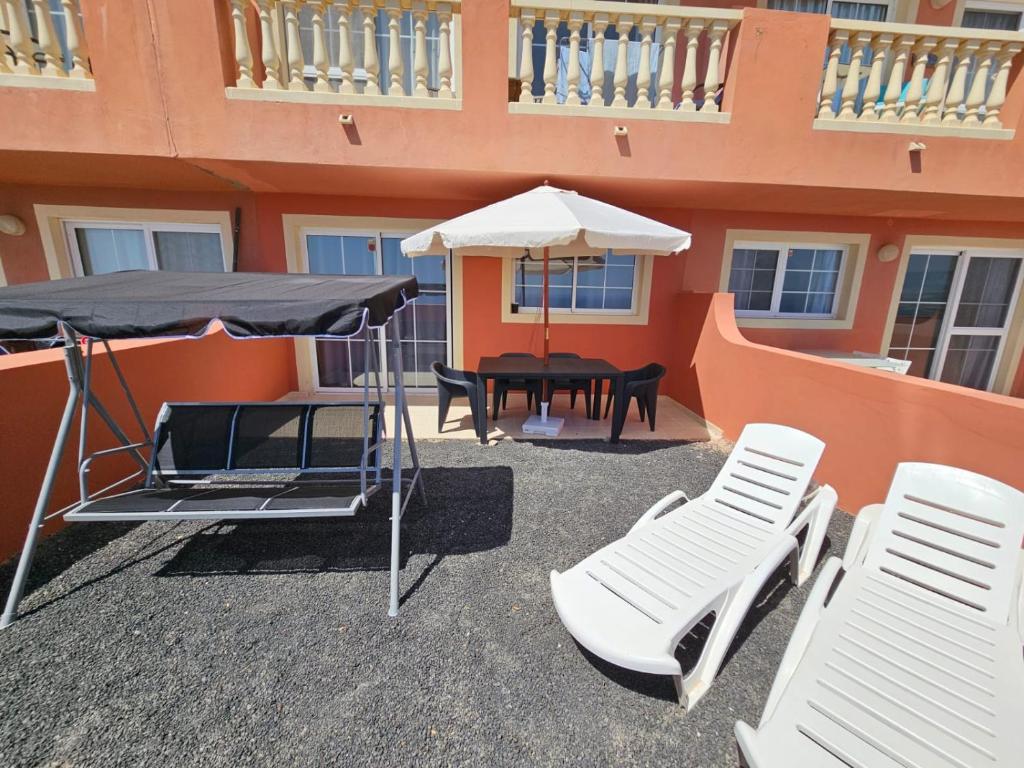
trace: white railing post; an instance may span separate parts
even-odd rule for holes
[[[351,29],[351,9],[350,0],[335,0],[335,7],[338,13],[338,64],[341,74],[338,92],[342,94],[355,94],[354,75],[354,62]]]
[[[82,29],[78,11],[77,0],[61,0],[61,4],[65,23],[66,46],[70,57],[70,65],[69,78],[90,79],[91,73],[88,64],[88,52],[85,38]]]
[[[709,49],[707,69],[704,86],[704,100],[700,112],[715,113],[719,111],[719,107],[715,100],[715,95],[721,83],[720,66],[724,36],[730,30],[727,22],[716,20],[709,27]]]
[[[909,35],[901,35],[896,41],[893,48],[893,62],[886,88],[882,112],[880,118],[880,122],[897,122],[900,102],[907,62],[916,37]]]
[[[426,31],[428,14],[425,1],[417,0],[412,7],[414,26],[414,84],[413,95],[419,97],[429,97],[428,83],[429,69]]]
[[[596,13],[593,18],[591,25],[593,36],[591,52],[591,66],[590,73],[591,93],[589,106],[605,107],[604,90],[605,77],[604,60],[605,35],[609,22],[609,16],[605,13]]]
[[[673,110],[672,92],[676,81],[676,51],[677,39],[681,25],[681,21],[675,17],[666,20],[663,26],[663,40],[661,60],[659,71],[659,94],[657,104],[657,108],[661,110]]]
[[[980,110],[986,99],[988,82],[993,58],[1002,46],[998,43],[990,42],[981,46],[977,54],[977,66],[966,101],[966,111],[961,124],[965,127],[977,127],[981,126]]]
[[[235,85],[240,88],[256,88],[252,75],[253,59],[248,39],[246,17],[246,10],[249,4],[247,0],[231,0],[231,10],[234,38],[234,52],[238,73]]]
[[[388,96],[398,96],[405,95],[403,78],[404,68],[401,47],[401,40],[400,27],[402,15],[400,0],[388,0],[385,8],[388,18],[389,55],[388,59],[389,81]]]
[[[838,120],[853,120],[857,118],[856,107],[856,101],[859,93],[861,68],[865,52],[871,41],[871,33],[859,32],[853,35],[850,45],[851,49],[851,57],[842,92],[842,98]]]
[[[288,90],[303,91],[307,90],[304,80],[304,59],[299,32],[299,23],[297,9],[297,0],[281,0],[284,17],[286,48],[288,71]]]
[[[900,119],[900,123],[913,123],[919,121],[919,112],[923,97],[924,77],[929,53],[935,45],[936,41],[934,37],[919,38],[913,50],[914,62],[911,78],[906,93],[904,109]]]
[[[577,106],[581,104],[579,93],[579,87],[581,72],[579,61],[580,49],[580,34],[584,20],[583,13],[578,11],[569,12],[568,28],[570,33],[567,69],[567,92],[565,104]]]
[[[688,21],[686,28],[686,46],[683,73],[681,80],[681,111],[695,111],[696,107],[693,97],[697,82],[697,60],[700,37],[704,30],[705,22],[701,18]]]
[[[614,75],[614,95],[611,106],[616,107],[627,107],[626,88],[628,81],[628,58],[629,34],[635,24],[632,15],[619,15],[616,22],[616,28],[618,36],[616,54],[616,63]]]
[[[650,96],[651,74],[651,51],[654,32],[656,28],[656,19],[649,16],[643,16],[638,24],[641,34],[640,59],[639,60],[636,84],[637,88],[637,95],[633,107],[640,109],[650,109],[652,105]]]
[[[261,88],[268,90],[280,90],[282,86],[279,65],[280,60],[276,42],[276,36],[273,21],[273,0],[257,0],[261,40],[261,60],[264,68],[265,76]]]
[[[12,70],[14,74],[39,75],[39,70],[34,59],[35,47],[31,37],[30,25],[24,0],[4,0],[9,34],[7,43],[13,55],[14,63]]]
[[[452,11],[451,5],[447,3],[438,3],[436,9],[439,28],[439,59],[438,66],[439,86],[438,97],[444,99],[450,99],[454,97],[452,85],[453,68],[452,64],[451,35]]]
[[[890,33],[881,33],[872,40],[871,44],[872,55],[868,79],[865,87],[862,110],[859,119],[867,121],[874,121],[880,118],[882,108],[878,103],[881,92],[883,68],[889,54],[895,36]]]
[[[545,38],[545,60],[543,73],[544,85],[544,93],[541,103],[552,104],[556,103],[557,59],[557,30],[560,20],[560,15],[558,11],[547,11],[544,16]]]
[[[377,51],[376,32],[376,8],[373,0],[360,0],[359,7],[362,15],[363,37],[363,68],[366,73],[367,81],[364,88],[364,95],[380,95],[379,76],[379,60]]]
[[[1002,128],[1002,123],[998,117],[1005,102],[1009,75],[1013,59],[1022,51],[1022,45],[1018,43],[1007,43],[1001,47],[996,57],[998,67],[994,81],[986,103],[986,110],[983,128]]]
[[[845,30],[833,30],[829,39],[829,53],[820,93],[818,115],[818,119],[832,119],[837,116],[833,108],[833,103],[838,86],[838,73],[843,46],[849,38],[849,32]]]
[[[936,48],[937,61],[930,78],[926,95],[923,104],[924,108],[921,114],[921,123],[928,125],[939,125],[941,120],[943,105],[946,96],[949,70],[953,55],[959,44],[958,39],[943,39]]]
[[[532,10],[523,10],[520,15],[521,55],[519,72],[520,88],[519,103],[532,103],[534,99],[532,92],[533,82],[535,75],[533,61],[533,41],[536,16]]]
[[[326,43],[325,18],[326,8],[332,4],[332,0],[307,0],[307,4],[311,7],[311,24],[313,40],[312,63],[316,73],[316,80],[312,89],[317,92],[331,92],[328,76],[329,60]]]
[[[54,28],[48,0],[31,0],[36,22],[38,45],[43,54],[45,63],[40,71],[44,76],[59,77],[66,77],[67,73],[64,69],[61,51]]]

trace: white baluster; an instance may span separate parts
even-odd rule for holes
[[[880,122],[897,122],[900,103],[900,98],[903,87],[905,72],[911,49],[916,39],[914,36],[904,35],[897,39],[893,48],[893,62],[885,92],[883,109],[880,118]]]
[[[1001,44],[996,42],[988,42],[979,49],[977,56],[977,66],[966,102],[966,112],[961,124],[965,127],[977,127],[981,125],[980,114],[980,108],[985,103],[988,81],[993,58],[999,51]]]
[[[338,92],[342,94],[355,94],[354,75],[354,61],[351,31],[351,8],[348,0],[335,0],[335,6],[337,10],[338,24],[338,64],[341,74]]]
[[[880,118],[882,107],[878,102],[881,94],[882,77],[884,65],[895,37],[892,33],[883,33],[876,36],[871,43],[872,55],[868,79],[864,91],[862,112],[859,119],[867,121],[874,121]]]
[[[288,90],[303,91],[307,90],[304,80],[304,59],[299,32],[299,23],[296,0],[281,0],[284,18],[288,73]]]
[[[439,88],[438,97],[444,99],[453,99],[452,79],[453,71],[451,49],[451,31],[452,13],[450,4],[438,4],[436,8],[439,29],[438,34],[439,59],[438,64]]]
[[[403,79],[404,69],[401,47],[401,40],[400,27],[402,15],[402,11],[399,0],[387,0],[386,10],[388,18],[389,52],[388,62],[389,74],[388,96],[400,96],[405,95]]]
[[[261,60],[264,67],[265,75],[262,88],[268,90],[280,90],[282,86],[279,69],[280,61],[277,49],[273,20],[273,0],[257,0],[261,34]]]
[[[1009,75],[1014,57],[1021,52],[1022,46],[1017,43],[1009,43],[1004,45],[996,56],[998,69],[988,98],[986,102],[986,115],[982,125],[986,128],[998,129],[1003,127],[999,115],[1005,102]]]
[[[704,102],[700,111],[711,113],[719,113],[719,106],[715,100],[715,95],[721,83],[720,66],[724,36],[728,31],[728,21],[715,21],[710,25],[708,35],[710,40],[707,71],[704,84]]]
[[[569,14],[568,27],[570,34],[567,70],[567,94],[565,102],[568,105],[581,105],[579,94],[579,85],[581,73],[579,62],[580,34],[583,23],[583,12],[574,11]]]
[[[956,50],[957,61],[954,74],[945,103],[945,109],[942,119],[942,125],[955,126],[960,123],[959,106],[965,102],[967,79],[973,58],[981,46],[981,42],[977,40],[965,40]]]
[[[560,19],[559,11],[547,11],[544,18],[544,26],[546,31],[545,42],[545,61],[543,73],[544,85],[544,95],[541,103],[550,104],[556,103],[557,57],[557,29]]]
[[[932,73],[924,101],[924,107],[921,117],[922,124],[936,125],[940,124],[943,105],[947,89],[949,69],[952,61],[953,54],[957,48],[960,41],[956,39],[945,39],[940,42],[936,49],[937,61]]]
[[[362,15],[363,35],[363,67],[366,73],[367,81],[364,88],[364,95],[380,95],[379,76],[379,60],[377,51],[376,30],[376,10],[373,0],[360,0],[359,7]]]
[[[77,0],[61,0],[61,4],[65,23],[65,42],[71,61],[70,78],[91,79],[91,73],[88,64],[88,51],[86,41],[82,29],[77,6]]]
[[[610,106],[617,107],[627,107],[626,88],[628,81],[627,59],[629,42],[629,34],[635,24],[632,15],[620,15],[617,19],[616,29],[618,33],[616,56],[616,63],[614,75],[614,97]]]
[[[919,112],[923,95],[923,85],[928,56],[937,41],[934,37],[920,38],[913,50],[914,64],[905,99],[905,106],[900,119],[900,123],[915,123],[919,121]]]
[[[842,92],[842,101],[837,120],[853,120],[858,117],[855,109],[857,96],[859,92],[861,65],[868,45],[871,39],[870,33],[858,32],[853,35],[850,45],[852,54]]]
[[[687,22],[686,31],[686,47],[683,71],[681,82],[681,100],[680,111],[696,111],[696,106],[693,97],[697,82],[697,59],[699,48],[699,41],[706,22],[702,19],[692,19]]]
[[[426,32],[428,15],[425,3],[419,0],[413,4],[414,36],[414,88],[413,95],[425,98],[429,96],[428,81],[429,70],[428,64]]]
[[[603,13],[596,13],[591,23],[593,34],[590,76],[591,90],[589,106],[605,107],[604,92],[605,73],[604,64],[604,57],[605,35],[609,20],[608,14]]]
[[[35,47],[31,37],[30,25],[25,5],[23,0],[4,0],[9,31],[8,44],[13,54],[14,62],[12,71],[16,74],[38,75],[39,71],[34,59]]]
[[[523,10],[520,16],[521,44],[521,58],[519,76],[521,82],[519,103],[531,103],[535,100],[532,93],[533,81],[535,75],[533,61],[533,41],[536,18],[533,11]]]
[[[658,110],[673,110],[672,92],[676,81],[676,51],[677,39],[681,24],[681,20],[677,18],[669,18],[664,22],[663,30],[664,41],[662,47],[661,63],[659,70],[659,95],[657,105]]]
[[[45,63],[41,69],[42,75],[54,77],[66,77],[67,74],[63,67],[62,55],[55,33],[48,0],[31,0],[36,20],[38,45],[44,56]]]
[[[636,85],[637,89],[637,95],[633,107],[641,109],[650,109],[652,105],[650,95],[651,73],[651,49],[653,41],[653,35],[656,28],[656,20],[652,17],[642,17],[639,26],[641,33],[641,44]]]
[[[312,63],[316,72],[316,80],[312,89],[317,92],[331,92],[328,77],[329,58],[327,52],[324,17],[326,10],[321,0],[314,0],[306,4],[311,5],[311,24],[313,39]],[[327,0],[327,5],[331,4],[331,0]]]
[[[838,86],[838,71],[842,53],[842,49],[849,37],[849,32],[845,30],[833,30],[829,40],[829,54],[823,79],[817,117],[821,119],[834,119],[836,114],[833,108],[833,102]]]

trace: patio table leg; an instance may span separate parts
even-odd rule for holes
[[[623,376],[616,376],[612,382],[615,394],[611,430],[610,443],[618,443],[623,428],[626,409],[623,407],[625,384]]]
[[[600,416],[600,409],[603,391],[604,379],[602,378],[597,378],[594,382],[594,395],[592,412],[589,414],[589,418],[593,420],[599,420]]]
[[[487,392],[487,379],[484,377],[480,377],[478,397],[479,406],[478,411],[479,415],[478,420],[478,431],[481,444],[487,445],[488,423]]]

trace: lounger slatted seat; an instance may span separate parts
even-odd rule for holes
[[[900,464],[884,505],[873,505],[859,514],[843,561],[833,557],[826,563],[797,625],[772,688],[758,730],[737,722],[736,733],[742,759],[752,768],[844,768],[849,765],[882,768],[1000,768],[1024,764],[1024,627],[1021,623],[1024,520],[1024,493],[991,479],[965,470],[929,464]]]
[[[564,625],[581,645],[607,661],[636,671],[673,676],[681,703],[689,709],[707,691],[742,620],[761,587],[786,558],[799,553],[793,564],[793,579],[801,584],[814,567],[837,498],[829,486],[818,487],[810,500],[805,497],[824,447],[822,441],[798,430],[771,424],[748,424],[710,490],[691,501],[680,491],[668,495],[645,513],[625,537],[605,547],[564,573],[551,572],[553,601]],[[696,667],[685,675],[674,653],[682,639],[712,611],[716,617]],[[805,530],[804,547],[798,551],[797,534]]]
[[[378,447],[381,439],[381,405],[372,402],[366,414],[368,430],[364,441],[363,403],[245,403],[241,404],[169,403],[162,407],[154,435],[154,450],[142,488],[92,500],[65,514],[65,519],[78,521],[281,518],[343,516],[354,515],[379,485],[381,476]],[[363,467],[372,475],[373,483],[360,481]]]

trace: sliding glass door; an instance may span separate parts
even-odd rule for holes
[[[449,265],[447,257],[421,257],[411,260],[401,253],[399,244],[404,235],[366,231],[361,232],[320,229],[308,229],[303,231],[303,242],[309,273],[321,274],[360,275],[415,275],[419,282],[420,296],[410,310],[401,314],[404,384],[408,387],[426,387],[434,385],[429,365],[436,360],[450,365]],[[318,390],[344,390],[362,387],[367,350],[363,339],[317,340],[315,346],[315,385]],[[382,362],[387,386],[394,384],[393,372],[388,368],[382,336],[375,331],[374,338],[378,360]]]
[[[932,250],[912,253],[905,275],[889,350],[889,356],[911,361],[910,374],[987,391],[992,387],[1021,285],[1024,256],[1018,252],[978,250],[959,251]]]

